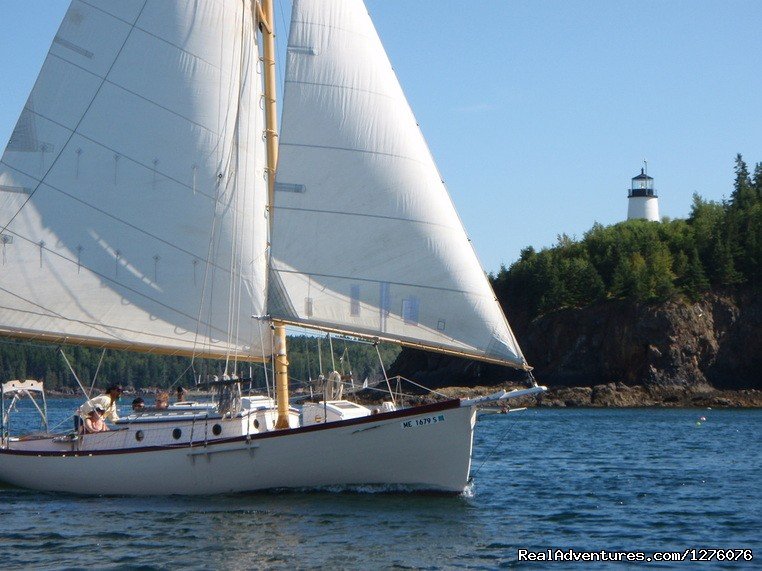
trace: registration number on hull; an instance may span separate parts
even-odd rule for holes
[[[410,420],[402,422],[401,424],[403,428],[413,428],[426,426],[440,423],[445,421],[445,414],[440,414],[438,415]]]

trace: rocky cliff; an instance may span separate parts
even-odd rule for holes
[[[655,305],[623,300],[614,300],[576,309],[563,309],[541,316],[526,324],[515,324],[515,332],[539,382],[556,387],[568,386],[589,387],[611,383],[622,383],[629,386],[740,389],[762,389],[762,308],[759,292],[752,288],[741,288],[722,292],[707,293],[697,302],[675,299]],[[405,349],[391,367],[389,372],[416,379],[430,387],[491,385],[519,379],[513,372],[505,368]]]

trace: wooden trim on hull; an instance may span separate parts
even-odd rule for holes
[[[427,413],[453,409],[462,406],[459,398],[436,403],[358,418],[283,430],[274,430],[258,434],[205,441],[201,440],[183,444],[173,445],[81,451],[45,451],[0,449],[0,459],[3,455],[18,456],[55,457],[87,457],[103,455],[129,454],[167,450],[188,449],[203,447],[207,449],[212,446],[241,442],[248,442],[270,438],[281,437],[369,423],[390,420]]]

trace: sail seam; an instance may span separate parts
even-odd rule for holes
[[[214,202],[219,199],[199,189],[185,183],[161,171],[156,170],[153,166],[149,166],[135,159],[80,132],[73,131],[68,127],[56,121],[38,113],[31,109],[25,107],[25,110],[52,123],[77,135],[83,139],[120,156],[120,158],[124,158],[152,172],[154,171],[163,177],[181,186],[186,189],[191,190],[206,197]],[[23,172],[7,163],[2,162],[7,166],[39,182],[43,182],[45,176],[41,179],[37,177]],[[67,147],[70,141],[67,141],[63,149]]]
[[[83,0],[78,0],[78,1],[115,19],[128,25],[141,32],[177,49],[178,50],[190,56],[206,63],[212,67],[221,71],[223,70],[218,66],[200,56],[181,47],[137,25],[137,23],[142,13],[138,15],[134,23],[131,23]]]
[[[318,87],[324,87],[334,89],[338,89],[373,95],[392,100],[398,100],[398,98],[393,95],[386,94],[378,91],[369,90],[345,85],[313,82],[289,80],[285,80],[283,84],[304,85]]]
[[[118,337],[112,332],[105,331],[99,328],[99,324],[87,321],[68,318],[47,309],[10,291],[0,288],[4,292],[15,297],[40,308],[44,312],[37,312],[4,306],[0,306],[0,309],[18,313],[56,319],[70,323],[75,323],[89,327],[100,333],[106,337],[116,341],[130,343],[129,339]],[[148,332],[143,330],[137,331],[123,327],[111,326],[111,329],[133,334],[165,340],[169,342],[178,340],[177,338]],[[67,333],[60,332],[56,333],[45,333],[41,335],[58,335],[66,337]],[[3,326],[0,331],[6,331],[12,333],[17,330]],[[18,329],[19,332],[24,332],[35,333],[33,330]]]
[[[355,152],[373,155],[383,156],[405,160],[426,166],[427,166],[427,163],[408,156],[384,152],[356,148],[316,145],[301,143],[280,142],[281,147],[287,146],[319,149],[340,151],[347,152]]]
[[[46,313],[40,313],[22,310],[17,308],[5,307],[1,308],[6,309],[24,314],[44,316],[45,317],[55,317],[70,322],[77,322],[81,323],[81,321],[68,319],[62,315],[47,308],[31,300],[24,298],[16,293],[1,287],[0,290],[4,292],[44,311]],[[96,331],[107,337],[111,337],[117,339],[113,334],[99,328],[99,326],[95,324],[89,324]]]
[[[80,69],[96,77],[102,81],[142,100],[184,120],[191,124],[196,126],[216,136],[220,135],[210,128],[199,123],[190,118],[183,115],[152,100],[117,83],[99,75],[57,54],[51,53],[49,55]],[[25,107],[24,109],[32,112],[52,122],[55,122],[39,113],[37,113]]]
[[[137,21],[138,16],[134,22],[130,22],[105,10],[104,9],[92,4],[85,0],[78,0],[78,2],[85,5],[106,15],[129,26],[134,26]]]
[[[87,321],[67,318],[56,314],[38,312],[23,310],[2,306],[0,306],[0,309],[13,311],[12,312],[43,317],[50,319],[57,319],[69,323],[74,323],[88,327],[103,335],[108,339],[125,343],[146,344],[149,343],[132,341],[127,337],[118,337],[113,331],[119,331],[128,334],[133,334],[160,340],[167,342],[170,348],[172,341],[177,342],[177,337],[172,337],[148,332],[142,330],[138,331],[122,327],[111,327],[113,332],[109,333],[100,329],[99,324]],[[16,329],[10,328],[3,326],[0,330],[12,333],[16,331],[20,333],[39,333],[33,330],[27,330],[22,328]],[[47,335],[55,335],[65,337],[70,335],[63,332],[46,332],[40,334],[41,337]],[[34,303],[17,295],[15,296],[29,303]],[[224,343],[220,342],[220,350],[225,347]],[[4,291],[11,295],[16,295],[11,292]]]
[[[276,206],[275,210],[282,210],[328,214],[363,217],[395,221],[406,222],[417,224],[434,226],[449,230],[461,230],[459,228],[425,220],[411,219],[400,217],[354,212],[348,212],[328,210],[303,208],[296,207]]]
[[[494,299],[490,296],[475,292],[459,289],[416,284],[401,282],[381,280],[369,278],[365,278],[354,276],[347,276],[317,273],[273,268],[273,272],[278,272],[315,277],[319,277],[335,279],[341,279],[359,281],[379,284],[384,283],[406,287],[412,287],[422,289],[432,290],[463,294],[486,299]]]
[[[316,27],[326,29],[334,30],[347,33],[354,36],[371,40],[375,39],[372,36],[358,32],[349,28],[346,28],[333,25],[323,24],[316,22],[305,20],[299,20],[291,19],[291,27],[293,28],[295,24]]]
[[[48,175],[53,169],[62,155],[64,150],[68,145],[84,119],[87,115],[100,92],[106,79],[104,79],[98,87],[90,101],[73,130],[67,128],[71,133],[59,152],[35,187],[21,206],[17,210],[0,232],[4,232],[8,227],[31,200],[32,196],[36,193],[40,186]],[[117,61],[136,26],[131,27],[109,67],[106,76],[110,73]],[[144,0],[143,4],[138,15],[138,19],[145,9],[148,0]]]
[[[147,231],[125,220],[115,216],[65,191],[54,186],[48,182],[42,181],[38,181],[44,186],[65,196],[74,201],[94,210],[99,213],[136,231],[159,242],[191,257],[210,264],[215,268],[224,272],[230,272],[223,266],[219,266],[215,262],[202,257],[197,254],[184,249],[177,245]],[[25,176],[31,176],[26,173],[0,160],[1,164]],[[7,229],[7,231],[12,233],[22,239],[33,243],[35,242],[19,234],[15,230]]]
[[[124,289],[177,314],[186,318],[194,322],[198,321],[198,317],[193,317],[178,309],[168,305],[125,284],[112,279],[88,266],[81,265],[94,275],[119,287]],[[78,262],[46,247],[42,246],[43,250],[63,260],[72,264],[77,264]],[[0,287],[0,289],[25,301],[48,311],[45,307],[35,303]],[[14,231],[8,231],[28,243],[39,246],[39,244],[32,241]],[[216,330],[224,335],[225,331],[214,327],[211,323],[203,323],[209,327],[208,331]],[[79,320],[69,320],[75,322]],[[68,319],[63,316],[62,319]]]

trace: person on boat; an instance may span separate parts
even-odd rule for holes
[[[180,386],[178,386],[176,390],[176,402],[181,403],[179,402],[184,402],[185,398],[185,391],[184,387]]]
[[[97,405],[95,409],[90,411],[84,421],[82,428],[84,434],[91,434],[110,430],[102,418],[102,414],[106,411]]]
[[[107,388],[105,393],[99,396],[92,398],[79,407],[75,416],[75,429],[78,430],[80,425],[84,419],[88,418],[89,413],[99,407],[104,410],[103,418],[112,422],[118,421],[119,417],[117,411],[117,403],[123,391],[122,387],[118,385],[112,385]]]
[[[135,412],[143,412],[145,409],[145,404],[144,400],[140,397],[136,397],[132,402],[132,410]]]
[[[162,391],[157,392],[155,400],[155,409],[164,409],[168,408],[169,404],[169,396],[168,392]]]

